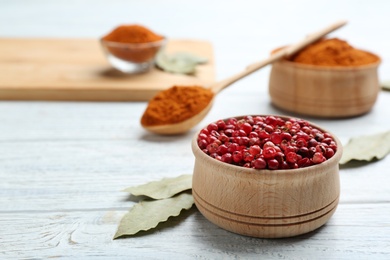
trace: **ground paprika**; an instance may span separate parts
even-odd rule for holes
[[[355,48],[350,45],[345,41],[335,38],[330,39],[323,39],[308,46],[289,59],[294,62],[313,65],[328,66],[357,66],[370,64],[379,61],[378,57],[372,54]]]
[[[121,25],[115,29],[105,36],[104,35],[103,40],[112,42],[127,43],[145,43],[159,41],[163,39],[164,37],[160,35],[156,34],[147,28],[143,26],[137,25]]]
[[[101,39],[103,47],[110,55],[112,55],[121,60],[137,64],[144,63],[141,67],[134,71],[147,71],[152,66],[155,55],[164,44],[165,40],[163,36],[156,34],[145,27],[138,25],[120,25]]]
[[[141,124],[144,126],[150,126],[165,125],[179,123],[197,114],[205,108],[211,101],[214,95],[211,90],[198,86],[174,86],[158,93],[155,97],[151,99],[141,119]]]

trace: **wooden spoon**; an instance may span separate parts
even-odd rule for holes
[[[286,48],[284,48],[274,53],[266,59],[257,63],[248,66],[247,69],[222,81],[216,83],[210,86],[210,90],[214,93],[214,97],[204,109],[197,114],[190,118],[178,123],[152,126],[148,126],[142,125],[145,129],[151,132],[163,135],[168,135],[181,134],[186,132],[199,123],[207,114],[211,108],[216,95],[222,90],[242,78],[284,57],[290,56],[306,46],[318,40],[331,32],[332,32],[343,26],[348,22],[344,21],[339,21],[315,33],[308,35],[306,38],[299,42]]]

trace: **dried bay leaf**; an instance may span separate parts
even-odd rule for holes
[[[148,201],[143,201],[137,204],[131,208],[129,212],[125,214],[120,223],[117,231],[115,235],[114,234],[114,239],[118,238],[122,236],[128,236],[133,235],[141,231],[145,231],[154,228],[161,222],[167,221],[169,217],[178,216],[183,209],[187,210],[191,208],[194,203],[192,194],[188,193],[183,193],[171,198],[158,200]]]
[[[197,64],[202,64],[207,62],[206,58],[196,56],[192,54],[184,52],[178,52],[173,54],[167,55],[164,51],[160,51],[156,56],[156,65],[161,69],[168,72],[174,73],[189,74],[194,74]]]
[[[389,91],[390,91],[390,81],[385,81],[381,83],[382,89]]]
[[[374,159],[381,159],[385,157],[390,151],[390,131],[373,135],[364,136],[353,138],[349,141],[347,145],[343,149],[343,154],[341,159],[339,163],[341,164],[345,164],[351,160],[370,161]]]
[[[197,56],[193,54],[186,52],[178,52],[171,55],[177,59],[190,60],[195,63],[198,64],[203,64],[208,62],[208,59],[203,57]]]
[[[169,198],[183,191],[188,190],[192,188],[192,175],[183,175],[173,178],[165,178],[159,181],[155,181],[145,184],[137,186],[126,188],[124,191],[132,194],[136,196],[146,196],[155,199],[164,199]]]

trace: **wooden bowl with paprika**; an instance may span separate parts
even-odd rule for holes
[[[269,84],[269,92],[273,104],[277,107],[287,111],[309,116],[329,118],[339,118],[356,116],[361,115],[370,111],[375,103],[380,89],[378,75],[377,71],[381,61],[380,57],[367,51],[359,50],[354,48],[344,41],[335,38],[333,39],[324,39],[309,46],[293,56],[273,63],[270,75]]]
[[[296,236],[315,230],[326,223],[336,210],[340,194],[339,167],[338,163],[342,154],[342,145],[336,137],[320,127],[300,119],[278,116],[261,116],[253,115],[219,120],[208,125],[195,135],[192,141],[192,149],[195,156],[195,163],[193,175],[193,186],[192,190],[195,203],[200,212],[211,222],[224,229],[242,235],[265,238],[276,238]],[[313,154],[301,151],[314,150]],[[245,144],[246,134],[249,142]],[[242,132],[241,136],[234,131]],[[240,145],[233,145],[237,141]],[[315,150],[320,147],[319,151]]]

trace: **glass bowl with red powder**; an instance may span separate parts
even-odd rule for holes
[[[148,71],[154,64],[155,57],[158,52],[164,45],[166,41],[166,38],[153,32],[147,28],[139,25],[123,25],[116,28],[108,34],[101,38],[100,41],[101,45],[108,60],[113,67],[125,73],[140,73]]]
[[[342,146],[337,137],[320,127],[301,119],[268,115],[254,115],[237,117],[220,120],[209,124],[195,135],[192,142],[192,149],[195,156],[195,161],[192,190],[196,206],[205,217],[213,223],[227,230],[243,235],[267,238],[290,237],[306,233],[318,228],[327,222],[336,210],[340,196],[339,168],[338,163],[342,154]]]

